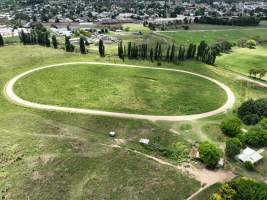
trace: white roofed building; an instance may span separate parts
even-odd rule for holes
[[[240,154],[236,155],[236,159],[244,163],[244,162],[249,161],[253,164],[257,163],[259,161],[264,157],[256,151],[248,147],[247,148],[243,150]]]

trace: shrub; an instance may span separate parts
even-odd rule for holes
[[[263,200],[267,199],[267,185],[263,183],[257,182],[255,180],[247,178],[242,177],[240,178],[234,179],[234,180],[228,183],[223,185],[221,189],[213,194],[209,199],[210,200],[238,200]]]
[[[267,185],[263,183],[257,182],[255,180],[247,178],[242,177],[242,178],[235,179],[234,181],[229,184],[236,192],[236,194],[234,199],[239,200],[246,200],[244,199],[251,200],[262,200],[267,199]]]
[[[246,41],[246,46],[251,49],[254,49],[255,48],[257,43],[256,42],[255,40],[251,39]]]
[[[227,119],[222,122],[220,127],[222,132],[226,135],[231,137],[235,137],[237,135],[241,133],[241,121],[237,118],[231,118]]]
[[[201,161],[208,167],[211,168],[215,168],[220,158],[220,150],[214,145],[208,142],[204,142],[199,145],[199,152]]]
[[[242,146],[242,144],[238,138],[230,138],[232,139],[228,139],[226,142],[226,147],[225,152],[228,157],[233,158],[234,158],[234,156],[240,153],[240,150]]]
[[[244,167],[248,170],[251,171],[255,168],[254,167],[251,161],[245,161],[244,163]]]
[[[247,125],[254,125],[258,123],[262,118],[267,117],[267,98],[260,98],[262,99],[252,100],[252,99],[245,102],[238,108],[237,114],[240,119]]]
[[[261,121],[255,126],[248,131],[250,132],[245,133],[242,137],[243,142],[249,145],[253,146],[264,147],[264,146],[267,147],[267,119],[265,118]]]

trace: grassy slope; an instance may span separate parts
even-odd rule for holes
[[[190,141],[202,141],[207,139],[215,143],[221,144],[221,140],[217,140],[211,133],[218,134],[218,125],[222,119],[232,114],[232,112],[205,119],[192,122],[183,122],[171,123],[163,122],[151,123],[143,121],[128,120],[53,112],[47,112],[28,109],[11,104],[1,94],[0,99],[1,108],[0,113],[0,152],[1,156],[0,163],[0,181],[1,195],[6,195],[15,199],[24,199],[28,196],[32,199],[40,199],[39,193],[45,199],[81,199],[81,195],[85,194],[89,196],[94,193],[96,199],[103,199],[103,193],[110,194],[113,187],[114,198],[123,199],[153,199],[157,198],[164,199],[184,199],[199,188],[199,183],[187,177],[182,176],[180,172],[175,171],[138,156],[101,146],[100,143],[111,144],[115,142],[106,136],[109,131],[114,130],[119,134],[117,138],[125,140],[125,145],[134,148],[138,145],[139,137],[147,137],[153,140],[159,136],[163,145],[170,145],[178,141],[190,146]],[[55,63],[77,61],[104,61],[118,63],[118,59],[108,57],[102,60],[95,56],[83,56],[66,54],[60,51],[33,46],[26,47],[18,46],[0,48],[0,79],[1,91],[6,82],[15,75],[34,67]],[[236,107],[243,101],[250,98],[266,96],[266,90],[249,83],[235,79],[235,75],[220,68],[216,68],[192,61],[176,66],[169,64],[163,66],[188,70],[211,76],[229,85],[237,97]],[[151,63],[139,61],[125,61],[129,64],[135,64],[153,66]],[[171,128],[179,131],[182,135],[172,134],[167,130]],[[119,167],[121,172],[116,178],[112,178],[112,170],[116,175]],[[212,124],[212,128],[202,128],[208,124]],[[139,144],[138,150],[146,152]],[[152,152],[155,156],[159,156],[156,152]],[[89,185],[90,181],[97,183]],[[264,165],[262,171],[267,170]],[[240,173],[246,175],[246,171]],[[102,188],[98,185],[105,186]],[[150,170],[142,170],[144,168]],[[123,188],[127,188],[126,192]]]
[[[161,33],[161,34],[166,36],[178,44],[200,43],[203,39],[204,40],[209,44],[214,43],[218,40],[226,40],[232,42],[236,42],[240,39],[258,38],[258,37],[265,40],[267,39],[267,29],[259,29],[255,31],[255,29],[245,30],[240,29],[238,30],[220,30],[216,31],[198,32],[169,32]]]
[[[244,74],[245,75],[249,75],[248,71],[252,68],[263,68],[267,70],[267,64],[266,66],[267,60],[267,55],[266,50],[267,52],[267,47],[266,45],[264,46],[259,46],[258,45],[256,49],[240,48],[235,48],[232,50],[234,51],[229,54],[225,54],[217,58],[216,65],[220,66],[233,71]],[[263,78],[267,79],[267,75]]]
[[[226,100],[225,92],[215,84],[209,81],[199,77],[182,73],[170,72],[157,70],[126,68],[121,67],[116,68],[98,65],[94,66],[78,65],[72,65],[39,71],[23,79],[17,83],[15,91],[23,98],[34,102],[56,105],[62,105],[72,107],[90,108],[111,111],[147,114],[168,115],[192,114],[206,112],[220,107]]]
[[[162,129],[148,122],[108,118],[83,115],[40,111],[23,108],[8,102],[1,93],[0,100],[1,105],[0,116],[0,167],[0,180],[1,198],[18,199],[82,199],[86,198],[97,199],[111,198],[118,199],[153,199],[157,198],[184,199],[199,188],[199,183],[177,171],[149,160],[141,156],[130,153],[122,149],[117,150],[101,145],[115,143],[112,139],[107,136],[108,132],[112,130],[116,131],[120,139],[137,141],[143,134],[152,135],[151,133],[158,135],[162,133]],[[60,51],[34,46],[23,47],[19,46],[8,46],[0,49],[1,58],[0,63],[0,83],[2,91],[6,82],[15,75],[28,69],[47,64],[78,60],[83,61],[93,60],[98,61],[98,57],[74,55],[67,54]],[[178,136],[171,136],[173,141],[180,140]],[[111,62],[111,57],[105,60]]]

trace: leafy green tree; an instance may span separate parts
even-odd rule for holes
[[[256,46],[257,42],[254,40],[251,39],[246,41],[246,46],[251,49],[254,49]]]
[[[231,138],[226,141],[226,145],[225,152],[228,157],[233,158],[238,154],[240,153],[240,150],[242,146],[242,144],[238,138]]]
[[[233,118],[229,118],[223,121],[220,126],[222,132],[226,135],[232,137],[234,137],[241,133],[241,125],[242,125],[240,120],[238,118],[234,117]]]
[[[204,142],[199,145],[199,152],[201,161],[205,164],[204,165],[208,167],[209,168],[215,168],[220,158],[220,150],[214,145],[208,142]]]
[[[219,194],[221,194],[222,199],[229,200],[233,200],[236,194],[236,192],[233,188],[232,189],[230,185],[226,183],[227,184],[223,184],[223,185],[219,191]]]
[[[265,183],[257,182],[255,180],[244,177],[234,179],[230,182],[225,184],[216,192],[208,199],[210,200],[266,200],[267,198],[267,186]]]
[[[241,137],[242,141],[247,144],[251,146],[260,147],[267,147],[267,119],[265,118],[258,123],[258,124],[251,128],[248,132],[243,134]]]
[[[267,117],[267,98],[259,98],[261,99],[253,100],[251,99],[243,103],[242,104],[238,109],[237,112],[238,117],[247,125],[254,125],[258,123],[259,121],[265,117]]]
[[[236,194],[234,199],[237,200],[263,200],[267,199],[267,185],[263,183],[259,182],[254,181],[256,180],[242,177],[244,178],[240,178],[236,179],[230,183],[229,184],[236,192]]]
[[[252,162],[250,161],[246,161],[244,162],[244,166],[247,170],[251,171],[254,170],[254,167]]]

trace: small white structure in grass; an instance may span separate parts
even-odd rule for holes
[[[200,159],[200,155],[198,150],[195,155],[196,160],[197,159]]]
[[[236,157],[235,158],[243,163],[246,163],[244,162],[249,161],[253,164],[257,163],[259,161],[263,158],[258,152],[248,147],[247,148],[243,150],[240,154],[236,155]]]
[[[145,138],[141,138],[139,141],[140,144],[148,145],[150,141],[150,140]]]
[[[223,158],[219,158],[221,159],[219,160],[217,165],[219,166],[217,167],[224,167],[224,159]]]
[[[110,131],[112,132],[109,132],[109,136],[114,137],[115,137],[116,133],[114,131]]]

